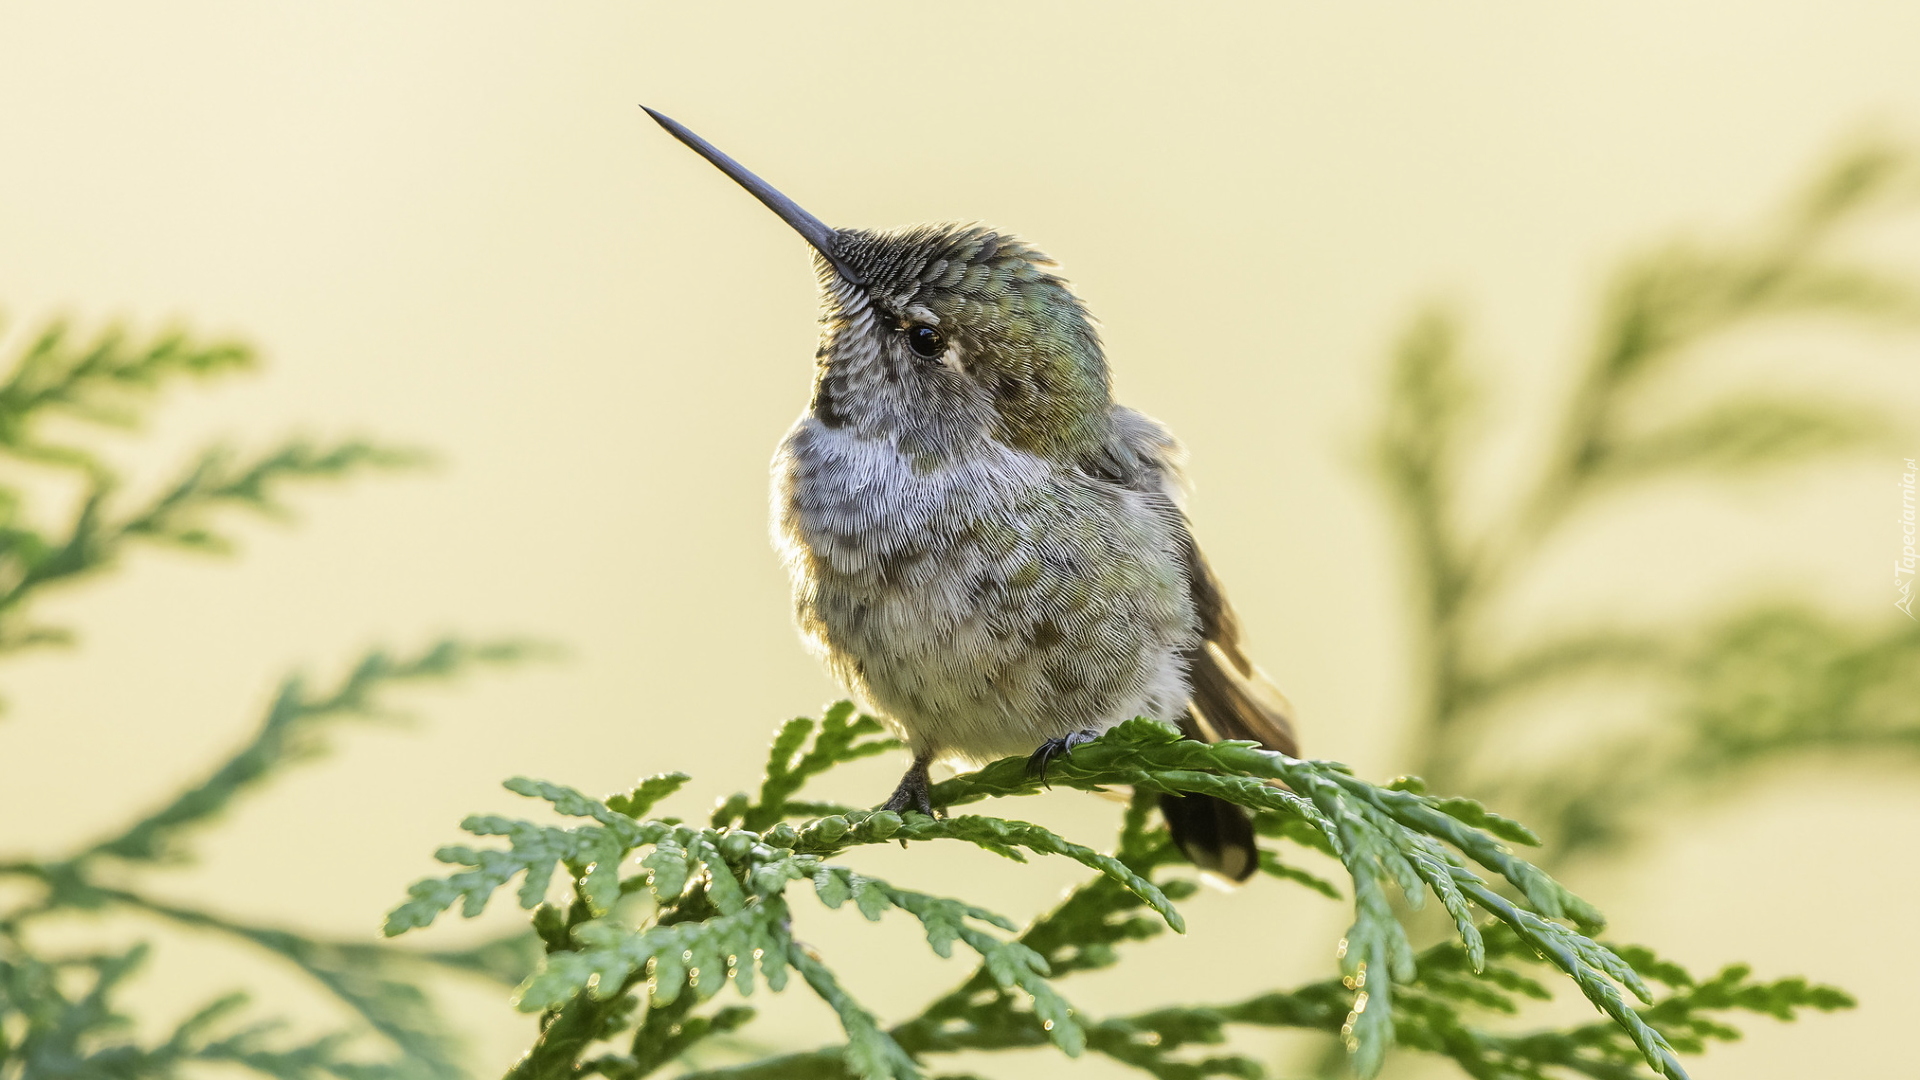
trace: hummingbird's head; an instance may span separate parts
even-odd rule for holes
[[[825,423],[860,411],[863,396],[889,408],[871,409],[878,421],[890,407],[920,422],[936,421],[952,435],[986,434],[1010,446],[1045,455],[1071,455],[1104,438],[1110,405],[1108,374],[1097,334],[1080,302],[1047,256],[1013,236],[976,224],[941,223],[883,231],[837,230],[838,252],[852,277],[824,256],[815,258],[821,282],[823,338],[816,381],[815,411]]]
[[[660,124],[759,198],[814,246],[822,300],[822,341],[818,351],[812,411],[820,423],[875,437],[896,437],[904,451],[936,460],[986,438],[1060,460],[1080,459],[1104,444],[1112,420],[1108,373],[1097,335],[1082,305],[1047,256],[1016,238],[978,224],[931,224],[884,231],[831,228],[678,123],[648,109]]]

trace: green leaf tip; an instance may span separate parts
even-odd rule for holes
[[[611,795],[605,800],[607,807],[616,813],[635,819],[644,818],[656,804],[675,793],[692,778],[689,774],[682,772],[669,772],[648,777],[626,793]]]

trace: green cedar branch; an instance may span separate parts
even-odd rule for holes
[[[563,785],[520,779],[507,787],[589,822],[570,829],[481,815],[466,821],[469,832],[506,837],[508,849],[443,848],[441,858],[472,869],[415,885],[387,924],[389,934],[424,925],[456,902],[470,916],[518,874],[522,907],[539,906],[555,873],[565,868],[577,893],[576,913],[547,933],[550,956],[520,992],[521,1008],[548,1012],[570,1040],[606,1037],[613,1013],[605,1006],[646,978],[652,1001],[671,1005],[686,988],[704,1000],[729,982],[749,994],[756,976],[778,979],[795,952],[787,947],[784,889],[806,879],[830,906],[852,901],[871,919],[892,905],[914,912],[942,955],[958,939],[981,951],[984,963],[956,997],[943,998],[884,1045],[870,1037],[870,1017],[819,971],[806,980],[841,1011],[852,1059],[889,1076],[896,1044],[913,1055],[916,1039],[1035,1026],[1065,1050],[1096,1045],[1045,981],[1047,976],[1109,963],[1113,943],[1141,933],[1128,915],[1118,936],[1066,955],[1067,942],[1000,941],[968,921],[1003,922],[962,902],[910,892],[822,861],[857,845],[893,840],[960,839],[1012,855],[1022,849],[1063,853],[1101,871],[1108,893],[1079,892],[1069,900],[1123,914],[1120,894],[1180,927],[1167,894],[1147,876],[1166,856],[1166,846],[1146,839],[1147,800],[1157,791],[1204,792],[1237,801],[1262,815],[1262,832],[1285,835],[1282,820],[1316,831],[1352,877],[1356,917],[1341,951],[1348,1009],[1340,1027],[1362,1076],[1376,1071],[1396,1038],[1395,984],[1415,985],[1419,965],[1387,888],[1416,905],[1432,894],[1451,915],[1464,953],[1475,968],[1485,964],[1485,940],[1470,907],[1484,909],[1563,971],[1663,1076],[1685,1077],[1669,1043],[1625,1004],[1619,985],[1647,1001],[1651,991],[1621,956],[1556,918],[1597,929],[1599,913],[1506,848],[1501,839],[1532,840],[1532,833],[1468,800],[1432,798],[1411,778],[1383,788],[1361,781],[1337,764],[1292,759],[1242,743],[1198,744],[1150,721],[1136,719],[1074,750],[1052,770],[1058,784],[1095,790],[1130,784],[1135,791],[1118,854],[1106,857],[1027,823],[974,814],[937,820],[916,814],[862,812],[774,825],[762,832],[725,825],[700,828],[669,820],[638,820]],[[951,804],[1038,791],[1023,762],[1011,758],[936,786],[935,802]],[[807,724],[783,728],[769,771],[788,778],[800,771]],[[651,891],[659,921],[636,928],[614,914],[619,899],[640,885]],[[811,772],[864,753],[855,738],[844,738],[806,769]],[[1468,864],[1488,868],[1524,899],[1519,904],[1494,891]],[[616,871],[640,847],[645,874],[622,883]],[[555,1051],[522,1077],[544,1076],[574,1058]],[[760,807],[785,806],[782,785],[763,785]],[[1006,991],[1025,990],[1033,1011],[1014,1009]],[[693,897],[703,911],[681,913]]]
[[[1402,1047],[1452,1059],[1477,1080],[1558,1080],[1569,1073],[1601,1080],[1629,1080],[1646,1075],[1639,1049],[1618,1025],[1606,1021],[1570,1029],[1513,1033],[1480,1026],[1478,1013],[1511,1015],[1520,1000],[1545,1000],[1549,993],[1526,971],[1542,963],[1527,944],[1501,925],[1486,927],[1489,962],[1477,973],[1464,948],[1454,942],[1424,950],[1418,957],[1419,976],[1403,990],[1396,1038]],[[1234,1003],[1172,1007],[1084,1022],[1090,1049],[1165,1080],[1264,1076],[1257,1064],[1239,1056],[1193,1058],[1190,1048],[1222,1045],[1231,1026],[1338,1032],[1347,1021],[1351,990],[1343,979],[1328,979],[1288,991],[1267,993]],[[1643,949],[1622,948],[1643,969],[1674,989],[1639,1015],[1676,1047],[1698,1053],[1709,1040],[1736,1040],[1739,1034],[1716,1015],[1732,1010],[1790,1020],[1803,1008],[1827,1011],[1853,1004],[1843,992],[1793,979],[1754,983],[1746,967],[1734,966],[1701,983]],[[917,1057],[935,1053],[1034,1048],[1047,1044],[1045,1034],[1032,1024],[1002,1023],[994,1027],[935,1025],[917,1019],[892,1029],[897,1044]],[[858,1080],[837,1052],[827,1049],[684,1073],[680,1080]]]
[[[715,816],[714,824],[721,827],[737,820],[748,830],[761,831],[792,814],[788,803],[804,784],[835,766],[877,754],[901,745],[886,733],[881,721],[869,716],[856,716],[852,702],[841,701],[828,708],[818,723],[804,716],[790,721],[780,729],[770,749],[766,773],[757,799],[750,802],[738,795],[738,815]]]
[[[513,663],[541,653],[543,647],[526,641],[469,642],[448,637],[408,657],[377,648],[364,655],[344,678],[327,690],[313,691],[299,675],[284,680],[256,734],[198,783],[112,837],[88,846],[75,862],[105,856],[138,861],[164,861],[185,858],[185,834],[225,811],[240,796],[286,766],[315,758],[327,751],[326,724],[340,719],[377,717],[385,714],[380,694],[399,685],[454,678],[478,666]]]
[[[0,387],[0,450],[31,461],[77,467],[104,474],[105,470],[90,453],[75,447],[48,443],[38,437],[37,429],[42,418],[59,415],[117,428],[131,428],[141,421],[141,409],[164,385],[185,378],[208,379],[257,367],[257,354],[249,345],[233,340],[200,341],[179,328],[163,331],[140,343],[131,342],[125,328],[111,325],[84,344],[77,343],[70,325],[57,319],[38,332],[11,365]]]
[[[18,494],[0,488],[0,648],[18,648],[67,640],[65,630],[22,625],[24,607],[47,586],[74,581],[112,568],[130,544],[145,543],[216,553],[230,550],[231,540],[215,530],[212,514],[219,510],[242,509],[274,517],[287,514],[280,490],[290,482],[345,479],[371,469],[414,467],[426,459],[420,452],[359,440],[323,445],[297,438],[249,459],[222,447],[208,450],[143,506],[117,514],[118,481],[104,469],[90,468],[88,484],[62,535],[46,535],[29,526]]]

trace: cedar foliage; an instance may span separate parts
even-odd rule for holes
[[[1420,779],[1370,784],[1334,762],[1289,759],[1246,745],[1185,743],[1148,721],[1127,722],[1053,766],[1059,786],[1131,793],[1111,846],[1081,843],[998,811],[1037,789],[1018,760],[1003,761],[936,786],[940,818],[870,811],[800,798],[826,772],[895,745],[846,702],[778,730],[758,789],[734,795],[699,824],[659,813],[686,777],[667,773],[600,800],[548,781],[512,779],[507,788],[579,823],[567,826],[482,814],[463,824],[491,844],[443,847],[452,874],[417,883],[386,921],[389,936],[424,927],[450,908],[474,916],[504,887],[531,913],[532,931],[462,950],[411,950],[251,923],[145,889],[147,877],[192,855],[195,837],[266,781],[325,750],[337,721],[383,716],[395,689],[529,656],[528,643],[443,641],[408,654],[373,651],[330,686],[287,678],[253,736],[165,804],[58,858],[0,858],[0,1077],[172,1077],[212,1064],[283,1078],[465,1077],[460,1041],[420,984],[435,972],[461,972],[505,986],[538,1022],[512,1076],[881,1077],[924,1077],[949,1052],[1043,1048],[1103,1056],[1164,1080],[1265,1076],[1261,1063],[1218,1049],[1236,1025],[1325,1032],[1360,1075],[1379,1071],[1393,1047],[1438,1056],[1483,1080],[1684,1075],[1678,1056],[1738,1035],[1731,1018],[1848,1007],[1845,993],[1798,979],[1759,980],[1742,964],[1699,978],[1642,947],[1604,942],[1602,917],[1540,867],[1624,852],[1640,823],[1785,757],[1815,751],[1909,761],[1920,744],[1919,633],[1899,623],[1865,624],[1796,600],[1765,597],[1680,624],[1494,634],[1499,603],[1578,513],[1662,479],[1747,473],[1875,446],[1896,424],[1870,405],[1834,397],[1736,392],[1690,416],[1666,417],[1646,404],[1691,357],[1755,326],[1813,315],[1840,326],[1914,326],[1920,303],[1907,278],[1845,256],[1844,240],[1920,192],[1910,156],[1877,143],[1848,154],[1753,240],[1667,246],[1623,268],[1603,305],[1539,477],[1488,513],[1470,514],[1471,421],[1485,405],[1455,315],[1433,310],[1415,321],[1397,349],[1375,456],[1405,531],[1421,631],[1413,763],[1435,785],[1483,799],[1431,797]],[[290,487],[419,463],[420,454],[364,440],[292,441],[257,453],[210,448],[154,493],[135,495],[89,443],[89,431],[135,425],[165,387],[251,368],[250,348],[173,331],[139,340],[113,328],[85,340],[58,322],[24,342],[0,386],[0,461],[63,479],[76,493],[63,513],[32,501],[44,484],[0,478],[0,654],[72,640],[30,610],[47,586],[95,579],[140,544],[223,552],[229,514],[283,514]],[[1353,908],[1337,973],[1237,1002],[1169,1004],[1143,1013],[1095,1017],[1069,1004],[1071,977],[1119,965],[1128,947],[1185,927],[1180,907],[1198,887],[1151,808],[1165,791],[1212,793],[1250,808],[1265,846],[1255,888],[1303,887]],[[340,1031],[301,1037],[234,992],[161,1025],[135,1024],[118,1002],[150,947],[67,951],[43,943],[42,925],[131,914],[241,941],[301,973],[344,1006]],[[804,942],[809,892],[824,906],[919,923],[934,954],[974,956],[971,974],[905,1019],[883,1023]],[[1088,876],[1056,906],[1024,921],[864,874],[835,860],[866,844],[972,844],[1017,862],[1045,854],[1079,862]],[[1598,673],[1664,687],[1658,739],[1622,732],[1564,762],[1501,773],[1488,768],[1515,714]],[[829,1004],[844,1028],[839,1044],[766,1056],[743,1039],[756,996],[803,986]],[[1578,990],[1600,1014],[1591,1023],[1528,1030],[1514,1015],[1558,988]],[[1520,808],[1547,839],[1537,861],[1513,854],[1539,838],[1483,804]]]
[[[568,828],[494,815],[468,817],[469,834],[505,838],[506,847],[446,846],[435,857],[464,870],[416,883],[386,922],[388,935],[421,928],[452,907],[471,917],[514,880],[547,956],[517,990],[517,1006],[540,1015],[537,1040],[508,1077],[529,1080],[586,1075],[638,1080],[710,1037],[736,1031],[753,1018],[749,1006],[709,1004],[730,985],[741,999],[785,989],[795,976],[839,1015],[845,1044],[683,1073],[704,1080],[761,1078],[919,1080],[932,1054],[1052,1047],[1069,1056],[1098,1052],[1165,1080],[1265,1076],[1259,1063],[1240,1055],[1195,1056],[1189,1048],[1221,1044],[1230,1025],[1305,1028],[1341,1036],[1360,1075],[1373,1076],[1394,1044],[1449,1056],[1477,1078],[1547,1078],[1556,1068],[1599,1077],[1637,1075],[1636,1061],[1673,1080],[1686,1076],[1676,1054],[1734,1034],[1723,1014],[1744,1009],[1790,1019],[1798,1009],[1848,1006],[1843,992],[1793,979],[1757,983],[1739,966],[1702,982],[1643,948],[1616,949],[1595,940],[1600,914],[1507,847],[1538,842],[1526,828],[1465,799],[1428,797],[1413,780],[1377,787],[1332,762],[1294,760],[1241,741],[1201,745],[1145,718],[1126,722],[1053,764],[1048,781],[1086,791],[1131,789],[1131,799],[1111,855],[1019,819],[971,813],[934,817],[794,802],[801,784],[836,765],[893,747],[879,722],[842,701],[819,719],[795,718],[777,732],[759,792],[725,799],[703,826],[651,813],[689,778],[663,773],[602,801],[553,783],[516,777],[505,787],[585,823]],[[1347,874],[1355,918],[1340,947],[1340,977],[1225,1004],[1169,1005],[1147,1013],[1095,1018],[1071,1006],[1056,981],[1121,962],[1120,946],[1186,927],[1176,904],[1199,887],[1150,808],[1167,792],[1215,794],[1253,810],[1267,876],[1338,898],[1342,890],[1294,864],[1301,851],[1332,855]],[[836,979],[829,959],[808,946],[789,892],[809,893],[830,909],[852,902],[869,921],[897,911],[923,925],[930,950],[944,958],[962,944],[979,958],[974,973],[909,1019],[886,1027]],[[1078,861],[1094,875],[1026,926],[957,898],[928,895],[829,861],[863,844],[965,842],[1021,862],[1034,853]],[[1576,1028],[1514,1035],[1485,1030],[1475,1012],[1513,1012],[1518,997],[1550,997],[1544,978],[1557,969],[1608,1019]],[[1038,793],[1024,758],[1010,758],[934,786],[936,809]],[[1456,939],[1416,955],[1394,898],[1415,909],[1431,898],[1451,917]]]
[[[1410,322],[1393,353],[1385,410],[1373,439],[1375,467],[1402,528],[1404,560],[1416,602],[1415,717],[1407,767],[1436,783],[1506,805],[1541,827],[1556,863],[1613,856],[1628,849],[1647,824],[1699,800],[1734,791],[1768,767],[1819,755],[1910,767],[1920,761],[1920,624],[1889,609],[1879,620],[1834,612],[1782,589],[1752,592],[1638,625],[1566,617],[1515,624],[1507,604],[1533,585],[1543,558],[1617,507],[1675,484],[1738,481],[1854,455],[1894,464],[1910,427],[1876,401],[1840,391],[1837,378],[1818,388],[1726,386],[1697,374],[1715,359],[1784,329],[1816,349],[1848,341],[1909,341],[1920,325],[1920,281],[1897,247],[1873,259],[1859,253],[1879,234],[1898,237],[1920,206],[1920,160],[1907,146],[1875,138],[1848,147],[1770,218],[1734,237],[1670,242],[1631,258],[1613,274],[1562,400],[1535,406],[1558,414],[1535,477],[1478,503],[1463,494],[1480,479],[1475,451],[1495,403],[1473,361],[1458,313],[1434,307]],[[1517,765],[1498,746],[1542,717],[1541,704],[1598,691],[1641,693],[1620,723],[1593,725],[1555,760]],[[1690,400],[1689,382],[1711,385],[1709,401],[1675,410],[1662,399]]]
[[[323,755],[339,722],[391,716],[388,699],[395,688],[520,659],[532,650],[525,643],[446,640],[410,653],[368,652],[332,685],[317,686],[297,675],[283,680],[253,735],[178,794],[109,834],[56,858],[0,858],[0,1079],[168,1077],[201,1063],[223,1063],[278,1077],[422,1077],[449,1080],[464,1076],[459,1039],[417,986],[423,971],[436,968],[474,972],[513,983],[530,955],[520,942],[442,953],[405,951],[362,940],[337,940],[227,917],[213,904],[185,904],[146,890],[143,881],[192,857],[195,837],[251,792],[294,765]],[[252,454],[217,445],[197,454],[154,492],[138,496],[83,439],[96,430],[134,428],[165,388],[186,379],[208,379],[252,368],[256,354],[242,342],[202,340],[177,330],[137,339],[114,327],[82,340],[62,321],[30,337],[0,384],[0,453],[15,469],[0,481],[0,654],[72,641],[68,629],[34,622],[30,609],[49,587],[94,580],[142,544],[216,553],[232,547],[220,523],[231,514],[285,516],[291,487],[419,464],[416,451],[355,439],[324,443],[299,438]],[[314,1038],[293,1038],[238,991],[205,1003],[171,1024],[164,1038],[144,1039],[116,1001],[152,951],[149,945],[75,952],[44,947],[39,929],[78,917],[103,921],[131,914],[243,943],[300,972],[357,1018],[353,1027]],[[74,492],[64,509],[56,497],[33,502],[28,491],[47,493],[49,480]],[[83,441],[55,441],[51,429]]]

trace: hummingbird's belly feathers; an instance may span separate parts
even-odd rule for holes
[[[922,467],[886,439],[862,438],[805,416],[784,441],[774,461],[775,538],[793,577],[799,627],[849,687],[896,723],[916,752],[980,761],[1032,751],[1040,742],[1078,730],[1100,731],[1134,715],[1173,720],[1183,709],[1188,690],[1182,654],[1194,644],[1197,629],[1175,526],[1146,494],[1083,476],[1036,456],[989,442],[980,453]]]

